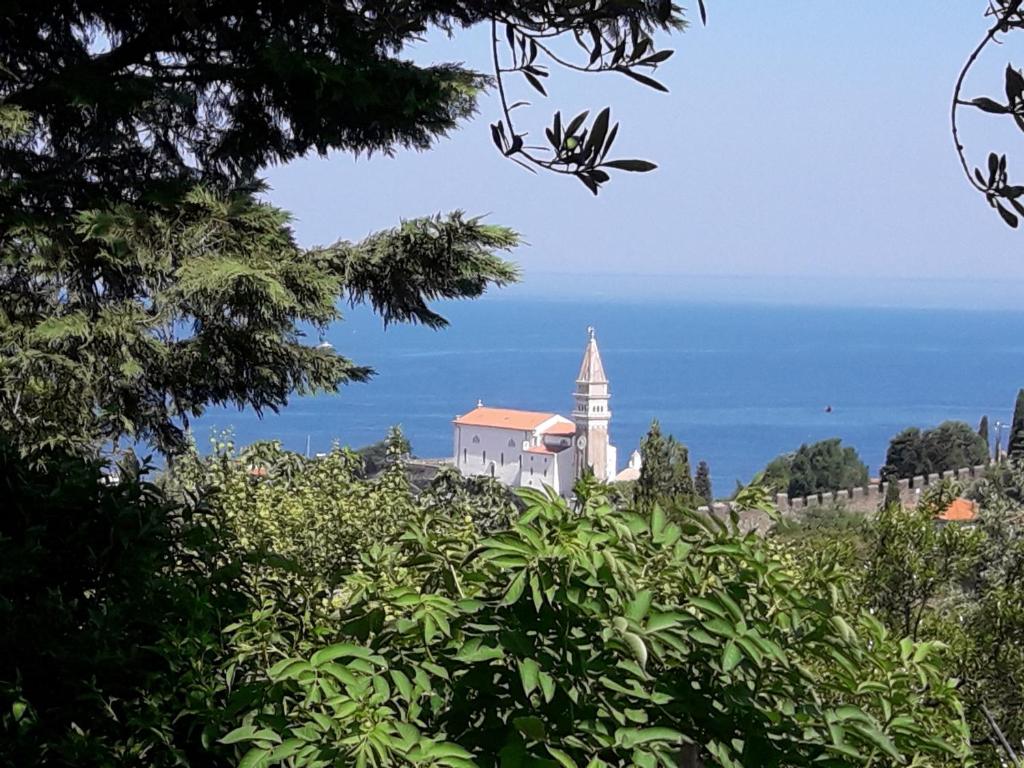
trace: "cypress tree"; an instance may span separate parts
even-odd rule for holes
[[[1024,389],[1020,389],[1018,393],[1016,401],[1013,419],[1009,437],[1008,450],[1008,456],[1012,459],[1024,459]]]
[[[898,482],[897,478],[892,477],[887,484],[881,509],[887,509],[900,508],[902,504]]]
[[[655,418],[640,445],[641,461],[640,477],[637,482],[636,496],[637,503],[641,506],[651,506],[663,495],[664,489],[671,483],[670,449],[667,441],[662,434],[659,422]]]
[[[990,447],[989,422],[987,415],[983,415],[979,424],[978,431],[979,436],[983,439],[987,450]]]
[[[698,464],[695,479],[695,492],[698,498],[709,505],[713,503],[713,493],[708,463],[702,459]]]

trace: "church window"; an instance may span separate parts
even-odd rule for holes
[[[464,448],[463,455],[463,463],[467,463],[467,457],[468,451],[469,450]]]
[[[482,462],[485,463],[486,463],[487,459],[487,454],[485,449],[482,453]]]
[[[495,475],[495,466],[493,462],[492,462],[490,466],[490,475],[493,479]]]
[[[480,443],[480,439],[479,436],[474,436],[472,440],[473,444],[478,444]]]
[[[504,461],[504,455],[503,451],[500,455],[500,462],[501,466],[504,466],[505,462]]]
[[[510,438],[508,442],[508,447],[515,447],[515,440]]]

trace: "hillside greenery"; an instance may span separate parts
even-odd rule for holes
[[[851,602],[852,575],[834,561],[801,566],[762,538],[679,508],[615,506],[592,479],[580,483],[574,504],[533,490],[520,494],[525,509],[496,525],[450,503],[445,488],[413,494],[402,470],[401,441],[395,440],[394,461],[378,477],[366,479],[354,453],[340,451],[312,460],[267,445],[180,463],[156,485],[145,482],[145,467],[123,466],[120,483],[102,482],[101,466],[85,459],[53,456],[40,466],[4,452],[4,481],[20,491],[2,530],[4,643],[0,677],[11,706],[5,709],[1,758],[16,764],[87,765],[142,763],[149,765],[492,765],[545,763],[573,766],[747,764],[808,765],[961,764],[970,747],[944,646],[905,640]],[[767,507],[768,496],[752,489],[741,494],[740,506]],[[62,477],[43,510],[37,498]]]
[[[636,499],[584,477],[571,501],[441,472],[421,489],[409,481],[408,444],[398,431],[365,455],[341,448],[310,459],[266,443],[240,448],[222,440],[205,456],[190,446],[189,423],[213,404],[278,410],[296,393],[330,391],[373,372],[318,341],[346,305],[367,304],[386,322],[446,323],[431,305],[439,299],[473,298],[518,276],[504,255],[521,241],[517,233],[459,211],[409,220],[359,241],[302,248],[259,178],[266,167],[313,153],[427,149],[472,114],[491,78],[454,63],[420,66],[406,59],[407,47],[429,31],[491,26],[496,83],[515,77],[544,95],[546,40],[580,41],[587,72],[613,72],[658,89],[649,74],[670,55],[654,38],[685,26],[681,8],[670,2],[213,2],[78,0],[47,4],[15,0],[4,15],[0,68],[0,580],[0,763],[21,766],[354,766],[358,768],[809,766],[956,766],[994,759],[993,734],[1021,738],[1020,477],[1010,470],[977,490],[984,511],[978,531],[928,533],[925,515],[882,517],[863,554],[845,545],[811,548],[792,533],[788,547],[692,510],[695,491],[685,446],[652,430]],[[607,109],[565,120],[556,111],[540,156],[504,104],[491,135],[502,156],[580,181],[595,195],[613,171],[650,171],[648,161],[608,158],[618,131]],[[787,458],[785,487],[805,492],[854,484],[866,471],[850,449],[828,440]],[[754,486],[736,494],[739,509],[770,510],[767,490]],[[126,446],[150,445],[166,463],[160,472]],[[930,592],[902,589],[925,578]]]
[[[1012,765],[1013,755],[1001,744],[1003,739],[1019,758],[1024,738],[1024,654],[1019,640],[1024,630],[1024,463],[991,466],[985,478],[966,486],[947,480],[930,488],[915,508],[904,509],[897,498],[884,503],[877,516],[862,516],[834,508],[817,508],[779,523],[771,536],[796,560],[816,564],[826,557],[852,575],[851,606],[869,611],[895,632],[920,642],[940,642],[950,646],[950,671],[958,680],[975,747],[975,759],[982,765]],[[975,502],[977,515],[973,524],[939,523],[934,518],[960,495]]]

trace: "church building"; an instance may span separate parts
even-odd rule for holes
[[[479,401],[476,408],[454,420],[454,464],[463,475],[489,475],[512,487],[552,488],[562,496],[569,497],[576,480],[588,466],[599,480],[610,481],[616,478],[617,454],[609,439],[609,423],[611,418],[609,385],[603,366],[593,328],[588,328],[588,339],[577,380],[571,419],[554,413],[488,407]]]

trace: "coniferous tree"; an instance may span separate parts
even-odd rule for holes
[[[987,451],[990,449],[990,432],[988,416],[984,414],[981,418],[978,429],[979,436],[983,439]]]
[[[636,499],[640,504],[649,505],[658,502],[690,505],[694,500],[695,495],[694,482],[691,472],[687,447],[672,436],[663,436],[658,421],[654,419],[647,434],[641,443],[641,463],[640,477],[637,482]]]
[[[898,480],[895,478],[890,478],[886,485],[885,494],[881,506],[883,510],[898,508],[902,505]]]
[[[655,418],[640,445],[641,467],[636,489],[636,501],[643,506],[648,506],[657,502],[671,481],[670,453],[667,439],[662,434],[659,422]]]
[[[336,319],[341,302],[370,304],[387,322],[445,323],[428,304],[439,299],[471,297],[514,279],[517,270],[496,255],[517,245],[516,233],[459,214],[411,221],[362,241],[309,250],[297,246],[286,214],[259,200],[263,169],[316,152],[389,153],[401,148],[425,150],[472,115],[491,78],[456,63],[417,65],[405,49],[433,28],[449,33],[478,24],[494,25],[495,38],[512,49],[494,75],[535,83],[550,38],[570,37],[596,47],[606,34],[622,45],[597,51],[586,71],[620,71],[654,87],[644,72],[671,53],[656,50],[652,34],[683,28],[681,9],[670,3],[372,3],[242,3],[232,0],[125,3],[114,0],[33,3],[15,0],[5,8],[0,61],[0,290],[4,298],[0,335],[0,426],[24,453],[57,447],[87,452],[123,436],[140,438],[170,453],[184,447],[188,421],[213,403],[276,410],[294,393],[331,390],[370,373],[329,348],[303,342],[303,328],[319,332]],[[613,170],[646,171],[655,166],[640,160],[604,160],[616,132],[607,110],[554,126],[547,156],[524,143],[507,109],[491,130],[504,156],[577,178],[595,192]],[[517,53],[534,51],[527,64]]]
[[[1008,456],[1012,459],[1024,459],[1024,389],[1020,389],[1015,404],[1014,414],[1009,437],[1008,448]]]
[[[707,461],[701,460],[698,464],[694,482],[696,496],[705,503],[709,505],[713,503],[714,499],[709,468]]]

